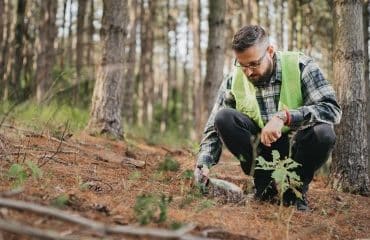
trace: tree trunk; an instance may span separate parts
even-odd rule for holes
[[[88,42],[87,47],[86,62],[89,69],[93,69],[94,60],[93,59],[94,46],[93,37],[95,32],[94,21],[94,10],[95,12],[94,4],[94,0],[90,0],[92,1],[89,1],[89,6],[88,25]]]
[[[342,121],[337,130],[337,140],[334,151],[333,162],[331,168],[331,183],[333,188],[347,192],[363,194],[368,194],[369,190],[368,163],[366,115],[366,95],[364,75],[364,49],[363,26],[362,10],[363,8],[361,0],[349,1],[338,0],[334,2],[333,14],[334,24],[334,72],[335,86],[339,102],[343,111]]]
[[[123,114],[125,118],[127,123],[132,124],[133,122],[133,113],[134,88],[136,77],[136,33],[138,22],[138,0],[130,0],[130,32],[128,40],[129,49],[128,52],[128,57],[126,63],[128,67],[125,76],[125,86],[124,93]]]
[[[297,5],[298,5],[296,0],[288,0],[289,22],[289,27],[290,25],[289,32],[289,37],[288,50],[295,50],[297,46],[297,13],[298,9]]]
[[[18,0],[17,9],[17,14],[15,30],[15,38],[13,44],[14,48],[15,48],[13,57],[12,62],[13,62],[12,66],[10,70],[11,72],[10,79],[8,80],[9,86],[9,98],[13,100],[19,100],[22,94],[21,87],[21,75],[23,64],[23,41],[25,30],[25,20],[24,22],[25,16],[26,6],[27,0]]]
[[[206,110],[207,116],[211,111],[218,89],[222,81],[223,77],[224,56],[225,42],[225,19],[224,21],[226,6],[224,0],[209,0],[210,7],[209,20],[209,33],[207,53],[207,68],[205,81],[204,86],[204,99],[203,99],[206,104]]]
[[[183,101],[182,105],[183,107],[181,113],[182,111],[182,124],[184,127],[185,132],[187,137],[189,136],[188,134],[189,124],[191,121],[191,113],[190,115],[191,108],[191,104],[190,106],[191,101],[190,86],[192,85],[189,76],[189,64],[190,34],[189,22],[190,14],[190,3],[188,2],[184,4],[186,4],[186,14],[188,22],[187,26],[186,35],[186,45],[185,43],[186,50],[186,54],[182,66],[183,64],[183,81],[182,92],[183,98],[182,96]]]
[[[5,4],[4,0],[0,0],[0,52],[1,56],[0,61],[0,99],[3,93],[4,84],[3,83],[3,75],[4,63],[4,59],[2,58],[3,54],[2,55],[5,43],[4,40],[5,21],[6,19]]]
[[[160,131],[163,132],[165,131],[168,123],[169,113],[169,95],[171,87],[170,81],[171,83],[172,79],[172,66],[171,61],[172,63],[171,52],[171,40],[170,35],[172,18],[171,13],[170,0],[166,0],[166,10],[167,14],[166,25],[165,35],[166,45],[167,50],[166,53],[167,69],[166,74],[166,78],[164,78],[162,86],[162,105],[163,113],[161,117],[161,120]]]
[[[59,61],[60,69],[63,69],[64,67],[64,61],[65,37],[65,32],[66,20],[66,16],[67,4],[68,0],[63,0],[63,6],[62,23],[62,34],[58,50]]]
[[[40,10],[39,35],[39,44],[37,50],[37,57],[36,80],[37,85],[36,90],[36,96],[37,102],[41,102],[45,96],[45,94],[51,85],[53,80],[52,77],[52,70],[54,63],[55,56],[54,45],[54,41],[57,34],[56,18],[57,6],[57,1],[41,1],[40,4],[41,8]]]
[[[91,134],[106,134],[123,139],[123,130],[121,122],[121,109],[123,88],[122,90],[124,73],[125,53],[126,29],[128,17],[127,16],[127,0],[103,0],[103,12],[101,33],[102,51],[102,56],[93,93],[92,104],[89,122],[86,130]]]
[[[192,107],[194,119],[194,127],[195,131],[192,135],[192,139],[198,138],[200,136],[202,125],[202,110],[204,109],[203,96],[203,85],[201,79],[202,79],[201,74],[201,55],[200,36],[201,32],[200,27],[200,18],[201,14],[200,7],[200,0],[193,0],[191,8],[191,28],[193,39],[193,46],[192,50],[193,56],[193,87],[191,91],[193,94],[193,103]]]
[[[370,9],[370,2],[369,0],[365,0],[364,3],[364,7],[363,11],[364,17],[364,43],[365,49],[364,47],[365,55],[365,80],[367,92],[367,127],[368,135],[367,139],[368,153],[368,164],[370,164],[370,89],[369,68],[369,41],[370,33],[369,29],[370,21],[369,13]],[[368,168],[368,172],[370,176],[370,168]]]
[[[153,69],[152,65],[154,36],[153,31],[152,21],[155,15],[154,11],[155,9],[155,1],[147,1],[149,2],[142,1],[141,6],[141,14],[142,18],[141,27],[141,45],[140,78],[142,89],[142,109],[143,107],[142,120],[139,121],[151,124],[153,115],[153,104],[152,100],[154,83],[153,74]]]
[[[8,82],[11,71],[11,66],[12,60],[11,62],[9,55],[11,57],[13,48],[10,48],[9,46],[12,40],[13,35],[12,32],[12,27],[13,9],[13,5],[11,0],[6,1],[6,18],[5,37],[3,42],[2,55],[0,62],[1,63],[0,67],[1,87],[2,85],[1,92],[4,100],[8,100],[9,90],[9,86]]]
[[[75,84],[77,85],[74,89],[74,96],[75,102],[78,102],[80,85],[81,80],[82,76],[82,70],[83,66],[85,43],[84,45],[85,27],[85,20],[87,1],[85,0],[78,0],[77,24],[76,41],[76,70],[77,76]]]
[[[74,55],[73,46],[73,33],[72,29],[73,21],[73,4],[74,0],[70,0],[69,11],[69,18],[68,35],[68,45],[67,49],[68,49],[67,54],[68,64],[70,68],[73,64]]]

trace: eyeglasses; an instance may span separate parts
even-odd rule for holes
[[[245,65],[242,64],[238,62],[236,58],[235,58],[234,62],[234,66],[242,68],[248,68],[252,70],[257,69],[261,64],[265,56],[266,56],[267,50],[266,50],[263,55],[264,56],[262,56],[257,60],[252,62],[252,63]]]

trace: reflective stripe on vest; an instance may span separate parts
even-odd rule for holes
[[[278,109],[278,111],[285,109],[293,109],[302,106],[303,100],[302,101],[301,86],[299,64],[299,52],[290,52],[277,52],[279,58],[281,62],[282,74],[282,79]],[[256,97],[256,90],[254,86],[247,78],[240,68],[235,67],[234,72],[231,89],[231,93],[234,95],[236,103],[236,109],[246,115],[256,123],[261,128],[265,127],[261,115],[259,106]],[[283,131],[289,130],[288,128],[284,127]]]

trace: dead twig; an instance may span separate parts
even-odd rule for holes
[[[50,239],[55,240],[53,239],[64,240],[72,240],[79,239],[76,237],[65,237],[54,231],[41,229],[36,228],[25,225],[15,221],[11,221],[9,220],[7,221],[0,219],[0,229],[6,231],[14,233],[19,234],[30,236],[43,239]]]
[[[67,120],[66,125],[63,132],[61,137],[60,140],[59,144],[56,150],[53,154],[49,159],[51,159],[59,153],[57,152],[59,152],[63,142],[64,136],[68,128],[68,122]],[[49,160],[42,162],[44,163],[39,164],[39,167],[41,167],[45,165],[48,161]],[[41,162],[41,159],[40,160]]]
[[[26,202],[22,201],[0,198],[0,206],[14,209],[31,211],[39,214],[51,216],[87,227],[99,233],[104,234],[112,233],[119,234],[131,235],[136,236],[143,236],[154,237],[164,239],[178,239],[201,240],[205,240],[210,238],[205,238],[193,236],[187,233],[194,229],[195,225],[187,225],[175,231],[163,229],[159,229],[143,227],[127,226],[105,225],[107,224],[102,223],[78,216],[79,215],[72,215],[64,211],[57,209],[50,208],[31,203]]]

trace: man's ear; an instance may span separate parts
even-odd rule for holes
[[[271,58],[272,58],[275,52],[275,47],[271,44],[267,47],[267,51]]]

